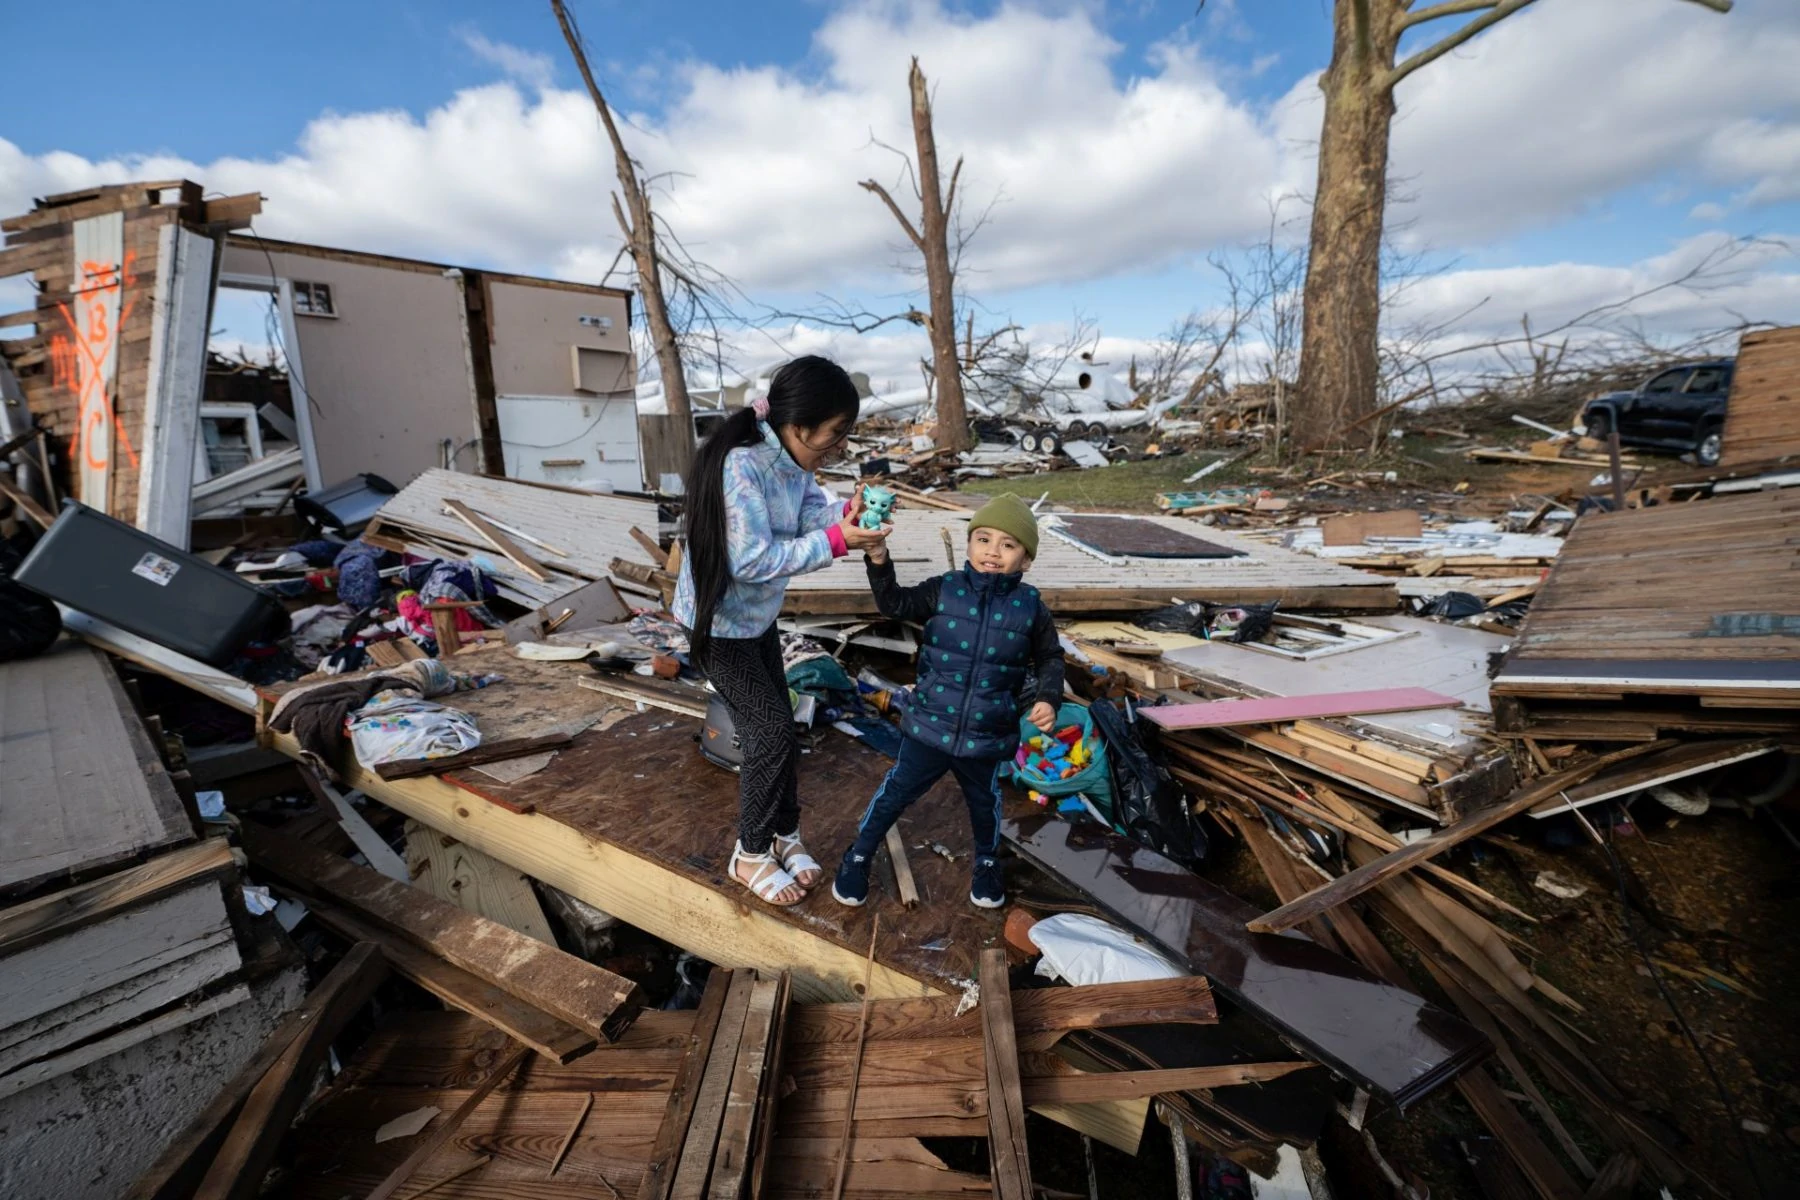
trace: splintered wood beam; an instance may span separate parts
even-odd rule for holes
[[[383,780],[391,780],[441,774],[487,763],[501,761],[565,747],[574,739],[566,731],[532,737],[521,737],[487,742],[460,754],[432,759],[414,759],[380,763],[374,769]]]
[[[889,828],[885,836],[885,842],[895,874],[899,898],[905,908],[914,909],[921,901],[903,840],[896,825]]]
[[[1139,1099],[1166,1094],[1270,1081],[1317,1065],[1308,1061],[1280,1061],[1203,1067],[1132,1071],[1078,1073],[1025,1077],[1020,1084],[1025,1105],[1057,1104]]]
[[[980,955],[979,977],[988,1104],[990,1167],[998,1200],[1032,1200],[1033,1190],[1024,1123],[1024,1105],[1013,1020],[1006,953],[1001,949],[988,949]]]
[[[854,1046],[854,1052],[836,1160],[836,1169],[832,1191],[832,1200],[841,1200],[846,1182],[856,1102],[867,1032],[869,1006],[871,1002],[870,985],[879,924],[879,913],[872,918],[868,959],[866,964]]]
[[[0,911],[0,955],[9,955],[104,919],[123,908],[133,907],[184,888],[200,876],[229,871],[235,863],[226,839],[218,836],[160,855],[142,865]]]
[[[769,1086],[767,1074],[785,989],[785,978],[759,979],[753,987],[747,1011],[745,1025],[724,1108],[708,1192],[709,1200],[738,1200],[747,1180],[756,1141],[755,1122],[765,1087]]]
[[[357,915],[532,1005],[603,1039],[612,1040],[634,1019],[643,999],[634,983],[588,962],[414,888],[248,821],[240,829],[241,842],[251,859],[293,891],[354,909]]]
[[[1274,933],[1285,931],[1364,892],[1395,875],[1493,827],[1582,782],[1615,763],[1671,747],[1673,741],[1659,741],[1608,754],[1524,788],[1502,802],[1352,870],[1301,897],[1247,923],[1251,932]]]
[[[209,1171],[194,1194],[196,1200],[246,1200],[259,1194],[265,1177],[283,1138],[305,1099],[336,1035],[387,976],[387,966],[378,946],[358,942],[313,993],[317,1000],[314,1019],[301,1028],[248,1094]]]
[[[348,910],[315,898],[310,902],[309,911],[322,925],[348,940],[372,942],[380,946],[392,970],[453,1007],[469,1013],[558,1064],[566,1064],[596,1047],[597,1036],[531,1005],[480,978],[414,946],[398,936],[363,922]]]
[[[447,498],[444,503],[445,508],[522,570],[540,582],[548,582],[551,577],[549,570],[504,533],[461,501]]]
[[[437,1127],[399,1166],[368,1194],[366,1200],[388,1200],[430,1158],[449,1141],[465,1120],[496,1086],[513,1073],[532,1052],[530,1047],[515,1043],[509,1053],[454,1111],[444,1118]]]

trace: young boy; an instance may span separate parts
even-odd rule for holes
[[[1042,731],[1051,732],[1064,689],[1063,658],[1057,630],[1036,589],[1021,581],[1039,546],[1035,515],[1017,496],[1003,493],[978,510],[969,521],[968,558],[963,568],[912,587],[899,587],[886,547],[873,548],[865,558],[877,609],[886,617],[925,623],[916,684],[901,708],[902,743],[898,757],[863,816],[856,839],[845,853],[834,880],[833,896],[844,905],[861,906],[867,898],[871,858],[898,816],[948,772],[954,772],[967,801],[975,852],[970,902],[987,909],[1004,903],[1002,875],[997,862],[1000,810],[999,769],[1016,754],[1021,712]]]

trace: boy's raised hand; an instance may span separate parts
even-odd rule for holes
[[[1047,734],[1053,731],[1056,718],[1056,709],[1046,702],[1041,701],[1034,704],[1026,718],[1042,732]]]

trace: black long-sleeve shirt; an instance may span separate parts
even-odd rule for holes
[[[914,586],[899,586],[892,561],[877,563],[865,554],[869,582],[878,610],[884,617],[924,624],[937,614],[943,576],[935,576]],[[1059,635],[1049,609],[1039,600],[1030,633],[1032,667],[1027,688],[1021,698],[1025,707],[1041,701],[1055,707],[1061,704],[1065,687],[1064,657]]]

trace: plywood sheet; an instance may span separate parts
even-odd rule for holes
[[[1157,559],[1209,559],[1241,557],[1245,551],[1201,539],[1182,529],[1174,529],[1142,517],[1084,515],[1059,517],[1051,530],[1059,530],[1076,541],[1104,554]]]
[[[1800,492],[1776,491],[1582,517],[1532,606],[1498,685],[1514,676],[1544,673],[1546,663],[1573,660],[1615,660],[1619,674],[1650,678],[1662,664],[1716,664],[1728,674],[1755,676],[1762,663],[1778,674],[1800,664],[1800,537]]]
[[[1393,580],[1273,546],[1221,529],[1207,529],[1206,539],[1241,555],[1222,559],[1161,559],[1096,555],[1053,535],[1040,538],[1040,551],[1026,576],[1058,616],[1084,612],[1115,612],[1162,607],[1177,599],[1233,603],[1281,602],[1285,607],[1391,611],[1398,603]],[[968,516],[944,511],[902,509],[894,514],[895,529],[889,543],[899,582],[909,586],[964,563]],[[819,571],[796,577],[789,581],[785,613],[873,612],[866,572],[861,555],[850,555]],[[1193,523],[1181,518],[1134,518],[1174,532],[1188,532]]]
[[[0,664],[0,784],[5,802],[0,805],[0,889],[26,886],[192,838],[193,829],[147,735],[110,665],[97,651],[66,640],[41,657]]]
[[[1742,336],[1728,404],[1719,466],[1728,468],[1751,463],[1764,463],[1800,454],[1800,325],[1748,333]]]

